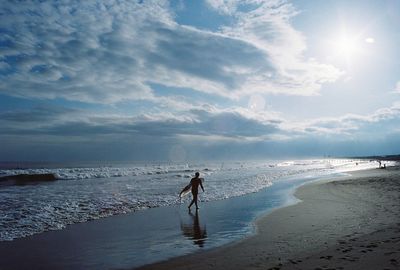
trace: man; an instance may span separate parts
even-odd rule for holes
[[[193,196],[193,198],[189,206],[188,207],[190,212],[190,209],[194,202],[196,209],[197,211],[199,209],[198,204],[198,191],[199,185],[204,193],[204,189],[202,183],[202,178],[199,178],[199,172],[195,172],[195,177],[191,179],[190,183],[191,187],[191,191]]]

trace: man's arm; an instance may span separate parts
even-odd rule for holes
[[[204,192],[204,189],[202,183],[202,179],[200,179],[200,186],[203,192]]]

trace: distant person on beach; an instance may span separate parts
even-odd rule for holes
[[[199,178],[200,175],[199,172],[195,172],[195,177],[191,179],[190,183],[191,187],[191,190],[193,198],[189,206],[188,205],[189,212],[192,205],[195,204],[197,210],[199,209],[198,204],[198,193],[199,185],[204,193],[204,189],[202,183],[202,178]]]

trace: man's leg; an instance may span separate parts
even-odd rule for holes
[[[195,203],[194,196],[193,198],[189,206],[188,207],[190,211],[190,207],[194,204],[192,203]]]
[[[197,193],[194,197],[196,209],[199,209],[198,204],[198,197]]]

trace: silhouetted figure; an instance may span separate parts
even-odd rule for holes
[[[198,208],[199,210],[198,203],[198,193],[199,185],[204,193],[204,189],[202,183],[202,178],[199,178],[199,172],[195,172],[195,177],[191,179],[190,183],[191,187],[191,190],[193,198],[189,206],[188,207],[190,212],[191,205],[195,204],[197,210]]]
[[[194,244],[200,246],[198,247],[203,247],[205,242],[206,237],[207,239],[206,225],[202,226],[200,225],[198,212],[197,209],[194,216],[190,211],[189,214],[192,218],[192,224],[185,224],[181,223],[181,229],[183,233],[183,235],[190,239],[192,239]]]

